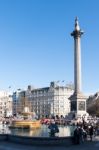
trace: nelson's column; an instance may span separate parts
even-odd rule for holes
[[[83,34],[84,33],[80,28],[77,17],[75,20],[75,26],[74,30],[71,34],[72,37],[73,35],[74,41],[74,85],[75,89],[74,87],[74,92],[72,96],[70,97],[71,103],[71,114],[75,117],[80,117],[86,115],[86,101],[87,97],[82,94],[81,89],[81,42],[80,44],[81,37]]]

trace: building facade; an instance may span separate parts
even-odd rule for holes
[[[4,91],[0,91],[0,117],[8,117],[12,116],[12,97],[8,92]]]
[[[16,92],[13,92],[13,97],[12,95],[13,101],[12,106],[13,104],[13,111],[12,109],[13,115],[14,116],[16,116],[19,111],[20,104],[19,106],[20,98],[20,92],[22,92],[17,90]]]
[[[28,107],[30,111],[35,113],[36,114],[38,118],[56,116],[64,116],[68,115],[69,112],[70,114],[70,102],[69,98],[73,93],[73,89],[70,88],[65,86],[60,86],[55,83],[56,82],[51,82],[49,87],[39,88],[35,89],[31,89],[30,85],[26,91],[21,91],[18,98],[17,97],[17,102],[14,106],[17,112],[16,114],[19,113],[23,113],[20,111],[23,111],[24,107]]]

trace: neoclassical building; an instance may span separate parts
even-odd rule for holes
[[[0,91],[0,117],[8,117],[12,116],[12,96],[8,93],[10,92],[4,91]]]
[[[31,86],[28,86],[28,89],[25,91],[19,91],[21,92],[17,94],[20,95],[16,98],[14,96],[14,102],[15,102],[13,108],[14,106],[14,114],[17,114],[22,112],[24,108],[25,107],[29,107],[29,109],[30,111],[35,113],[39,118],[45,117],[56,116],[56,115],[61,116],[61,115],[66,116],[70,111],[70,102],[69,98],[73,93],[73,89],[70,88],[65,86],[60,86],[55,83],[56,82],[51,82],[49,87],[40,88],[32,89]],[[16,99],[16,103],[15,100],[15,98]]]

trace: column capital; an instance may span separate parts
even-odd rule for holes
[[[75,26],[74,30],[71,34],[71,36],[73,36],[75,38],[81,37],[81,35],[85,32],[81,30],[79,24],[77,16],[75,19]]]

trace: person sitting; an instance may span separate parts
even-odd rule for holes
[[[50,135],[51,137],[55,137],[55,133],[58,133],[59,131],[59,129],[56,123],[54,123],[56,122],[52,120],[49,126],[48,127],[50,130]]]

